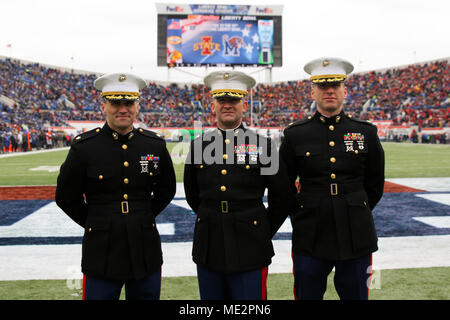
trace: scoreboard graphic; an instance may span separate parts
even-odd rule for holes
[[[281,16],[270,16],[275,12],[269,8],[252,8],[252,6],[212,5],[197,5],[171,6],[167,5],[164,10],[169,10],[171,14],[158,14],[158,48],[165,47],[165,58],[158,50],[158,65],[163,65],[162,60],[164,58],[164,65],[170,67],[191,66],[281,66]],[[161,43],[163,35],[165,44]]]
[[[168,64],[206,64],[210,65],[227,64],[255,64],[266,65],[273,64],[272,50],[273,38],[273,20],[267,20],[251,21],[219,20],[220,16],[191,16],[187,19],[169,19],[167,22],[168,26],[167,30]]]

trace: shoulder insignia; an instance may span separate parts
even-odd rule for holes
[[[244,129],[243,133],[244,132],[248,135],[253,135],[251,134],[258,136],[262,136],[261,134],[257,133],[257,131],[255,129],[251,128],[244,128]]]
[[[192,140],[203,139],[208,138],[212,136],[220,136],[222,135],[221,131],[216,128],[214,129],[206,129],[196,138]]]
[[[158,134],[152,131],[141,128],[140,128],[136,131],[143,135],[147,137],[158,139],[164,141],[165,141],[163,137],[162,137]]]
[[[78,143],[94,137],[98,135],[101,131],[101,128],[97,128],[90,130],[80,134],[73,139],[72,144]]]
[[[346,115],[348,119],[356,122],[361,123],[368,125],[376,126],[376,125],[368,121],[353,117],[352,115]]]
[[[313,116],[308,116],[308,117],[301,119],[300,119],[289,124],[285,129],[287,129],[300,125],[305,124],[309,122],[313,119]]]

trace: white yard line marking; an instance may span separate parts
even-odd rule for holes
[[[418,221],[432,226],[436,228],[450,228],[450,216],[432,216],[428,217],[413,217],[413,219]],[[449,246],[450,248],[450,243]]]
[[[419,197],[442,204],[450,206],[450,193],[428,193],[426,194],[416,194],[417,197]]]
[[[81,245],[38,245],[26,246],[19,245],[15,246],[0,246],[0,281],[11,280],[52,279],[72,279],[81,278],[80,264],[81,258]],[[373,266],[374,270],[409,268],[445,267],[450,267],[450,251],[448,247],[450,240],[450,235],[437,236],[392,237],[379,239],[379,250],[373,254]],[[162,269],[162,277],[191,276],[196,276],[196,267],[191,258],[192,242],[181,242],[176,243],[162,243],[164,262]],[[269,268],[270,273],[292,273],[291,240],[274,240],[275,255]]]
[[[37,210],[33,213],[11,225],[7,226],[0,226],[0,238],[31,237],[76,237],[83,236],[84,232],[84,229],[74,222],[57,206],[55,202],[51,202]],[[174,223],[157,223],[157,229],[161,235],[175,235],[175,228]]]
[[[395,178],[385,179],[387,181],[412,188],[423,190],[430,192],[445,192],[450,191],[450,177],[438,177],[434,178]]]

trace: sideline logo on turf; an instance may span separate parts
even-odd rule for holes
[[[377,289],[381,289],[381,270],[373,270],[371,265],[367,269],[367,274],[369,274],[369,276],[367,280],[367,288],[371,290]]]
[[[71,290],[81,290],[82,288],[82,275],[80,272],[80,267],[78,266],[70,266],[66,268],[66,272],[68,276],[66,280],[66,287]]]

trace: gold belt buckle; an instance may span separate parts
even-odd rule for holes
[[[128,201],[122,201],[121,204],[122,214],[128,214],[129,212]]]
[[[333,184],[330,184],[331,191],[331,195],[338,195],[338,187],[336,183],[331,183]]]
[[[228,201],[221,201],[221,209],[222,213],[226,213],[230,212],[228,210]]]

